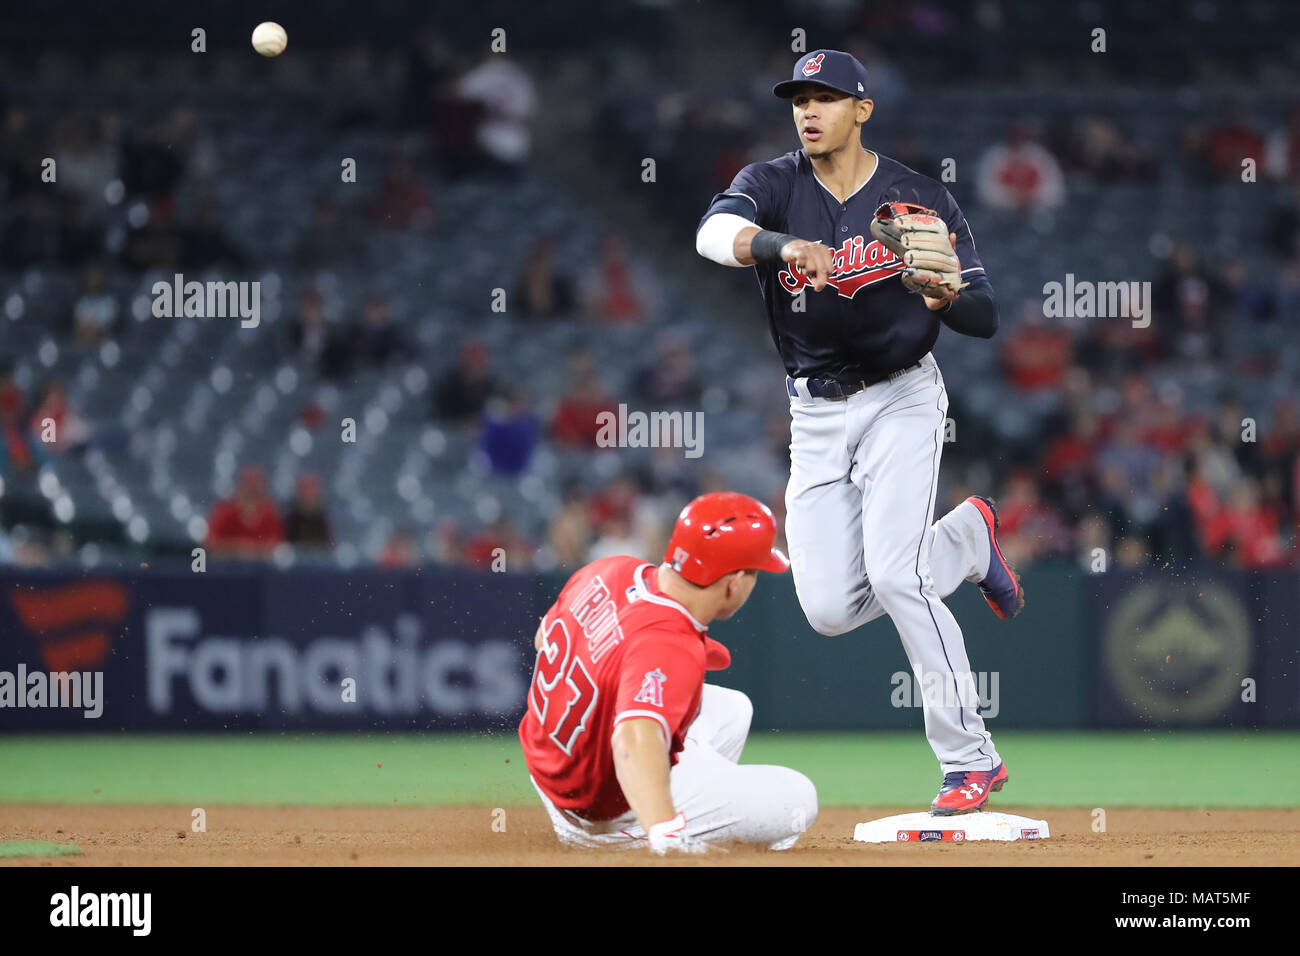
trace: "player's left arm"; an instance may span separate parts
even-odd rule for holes
[[[962,211],[946,189],[941,189],[941,194],[934,207],[949,227],[952,244],[960,264],[961,279],[970,284],[955,296],[945,299],[925,298],[926,306],[937,312],[944,323],[958,333],[983,338],[991,338],[997,330],[999,323],[998,309],[994,291],[978,254],[970,227]]]
[[[612,738],[615,773],[626,800],[647,833],[655,824],[673,819],[676,815],[669,785],[671,762],[668,742],[658,720],[647,717],[636,717],[623,720],[617,724]]]
[[[670,783],[674,734],[682,730],[695,715],[688,713],[698,700],[705,673],[704,653],[685,644],[679,634],[643,634],[624,654],[616,697],[612,744],[615,773],[625,798],[646,833],[651,849],[660,854],[670,849],[697,851],[701,849],[686,834],[687,820],[673,805]]]

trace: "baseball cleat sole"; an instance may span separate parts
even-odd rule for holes
[[[1025,603],[1024,589],[1019,575],[1002,554],[997,538],[999,523],[996,508],[991,500],[983,496],[970,496],[967,501],[975,507],[986,525],[990,546],[990,566],[985,578],[979,585],[983,597],[993,612],[1004,621],[1015,617],[1023,610]]]

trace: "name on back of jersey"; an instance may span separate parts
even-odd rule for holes
[[[599,575],[594,575],[575,597],[568,609],[572,617],[578,622],[586,639],[590,660],[597,664],[604,655],[621,642],[624,636],[618,618],[617,607],[609,588]]]

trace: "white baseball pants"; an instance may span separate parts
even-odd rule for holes
[[[753,712],[749,698],[741,692],[708,684],[704,685],[700,713],[689,727],[685,746],[670,774],[670,790],[675,809],[686,817],[688,836],[709,843],[740,842],[758,844],[773,850],[789,849],[814,821],[818,811],[816,788],[805,775],[787,767],[738,764],[747,737]],[[582,847],[645,848],[645,833],[631,811],[611,821],[587,821],[557,807],[538,789],[558,838],[567,845]]]
[[[990,561],[987,531],[975,507],[964,503],[932,525],[948,402],[943,378],[932,355],[927,355],[918,368],[837,401],[811,397],[803,380],[796,381],[797,396],[791,397],[791,473],[786,495],[786,534],[798,600],[811,626],[826,637],[843,634],[887,613],[897,628],[918,687],[941,685],[945,692],[924,695],[925,733],[945,772],[994,769],[1001,761],[977,709],[978,700],[960,626],[942,600],[965,580],[981,581]],[[893,690],[882,682],[879,693]]]

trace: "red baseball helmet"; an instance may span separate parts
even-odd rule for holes
[[[688,581],[700,586],[707,586],[729,572],[747,569],[783,572],[789,568],[789,559],[773,545],[776,535],[776,525],[771,510],[756,499],[739,493],[720,492],[702,495],[689,503],[680,513],[666,551],[665,561]]]

